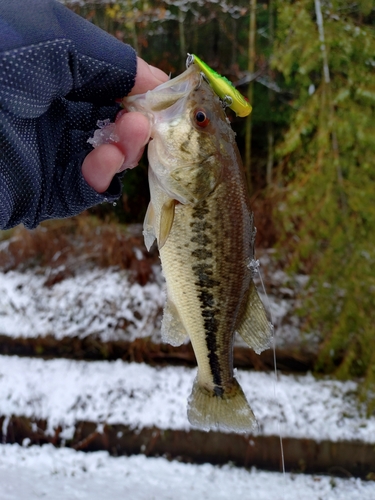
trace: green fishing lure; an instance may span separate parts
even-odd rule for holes
[[[250,114],[252,110],[252,107],[249,103],[227,78],[220,75],[212,69],[198,57],[193,54],[188,54],[187,62],[186,63],[187,67],[194,63],[198,66],[215,92],[224,103],[224,104],[232,109],[239,117],[244,117]]]

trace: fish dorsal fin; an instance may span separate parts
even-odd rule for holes
[[[160,220],[158,240],[158,246],[159,250],[162,248],[167,240],[172,227],[174,218],[175,210],[175,199],[167,199],[162,206],[160,216]]]
[[[258,354],[270,347],[273,331],[273,326],[268,320],[264,306],[259,296],[256,287],[251,279],[247,301],[243,303],[241,314],[239,318],[239,322],[236,329],[246,343]]]
[[[148,206],[144,221],[143,228],[143,233],[145,245],[148,251],[149,251],[156,238],[155,233],[155,210],[151,201]]]
[[[164,309],[161,330],[162,340],[174,346],[180,346],[188,336],[188,334],[185,328],[182,323],[180,316],[175,305],[168,297]]]

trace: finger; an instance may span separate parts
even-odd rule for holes
[[[138,57],[137,60],[137,72],[134,86],[131,91],[129,95],[140,94],[144,93],[150,90],[163,83],[169,79],[168,75],[161,70],[153,66],[149,65],[142,59]]]
[[[145,146],[149,140],[150,136],[150,124],[147,118],[140,113],[136,112],[121,114],[116,122],[116,135],[120,138],[118,142],[110,144],[102,144],[97,147],[87,155],[82,165],[82,174],[88,184],[99,193],[105,192],[108,188],[115,174],[129,168],[134,168],[138,163],[142,155]]]
[[[115,144],[102,144],[87,155],[82,165],[82,175],[88,184],[99,193],[105,192],[108,188],[114,175],[118,172],[124,162],[125,157],[122,151]]]
[[[125,157],[125,161],[121,167],[120,171],[130,168],[134,168],[138,163],[142,155],[145,146],[150,139],[151,127],[149,120],[142,114],[138,112],[132,112],[119,115],[119,117],[116,121],[116,133],[120,140],[116,144],[121,150]]]

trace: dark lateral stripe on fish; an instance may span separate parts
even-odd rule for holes
[[[198,248],[193,251],[192,252],[192,256],[199,260],[205,260],[212,257],[213,255],[213,253],[205,248]]]
[[[205,200],[198,205],[196,205],[192,215],[193,218],[199,218],[197,219],[203,220],[205,216],[209,213],[209,209],[208,209],[206,200]],[[193,222],[191,225],[194,224]]]
[[[205,246],[210,243],[212,243],[212,240],[203,232],[198,232],[197,235],[192,238],[191,239],[192,242],[197,243],[200,245]]]
[[[222,397],[224,395],[224,391],[223,387],[219,386],[215,386],[214,388],[214,392],[215,396],[220,397]]]
[[[219,326],[219,321],[216,316],[218,311],[215,305],[215,299],[213,293],[209,290],[220,285],[220,281],[213,279],[213,264],[206,259],[211,259],[213,255],[211,251],[206,249],[205,246],[212,241],[206,236],[204,232],[210,224],[202,220],[209,212],[206,201],[204,201],[195,207],[192,215],[194,219],[198,219],[190,224],[194,235],[190,241],[198,245],[192,252],[192,256],[199,261],[205,261],[192,266],[192,269],[197,278],[195,285],[200,289],[199,298],[205,333],[205,339],[208,352],[209,365],[215,386],[214,390],[214,394],[221,397],[224,392],[222,385],[222,379],[220,367],[219,357],[217,353],[218,347],[216,339]]]
[[[194,233],[198,233],[203,232],[207,229],[212,229],[213,225],[208,222],[204,220],[200,221],[195,221],[190,223],[191,228]]]
[[[212,265],[205,263],[201,263],[192,267],[193,271],[198,277],[200,281],[195,282],[195,285],[201,287],[205,286],[206,288],[210,288],[220,285],[220,282],[212,278],[213,272]],[[210,294],[212,302],[214,297]],[[212,304],[213,307],[213,301]]]
[[[220,387],[222,384],[222,379],[220,369],[219,356],[218,358],[217,349],[216,334],[218,330],[219,323],[214,316],[215,312],[214,310],[210,311],[205,310],[201,313],[205,312],[204,324],[206,335],[205,334],[206,343],[208,350],[208,355],[211,372],[213,377],[213,381],[215,385]]]

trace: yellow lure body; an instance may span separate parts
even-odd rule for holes
[[[188,54],[187,65],[188,67],[193,63],[198,66],[212,88],[222,101],[235,112],[237,116],[244,117],[249,115],[252,111],[252,107],[249,103],[237,89],[233,85],[228,79],[220,75],[194,54]]]

